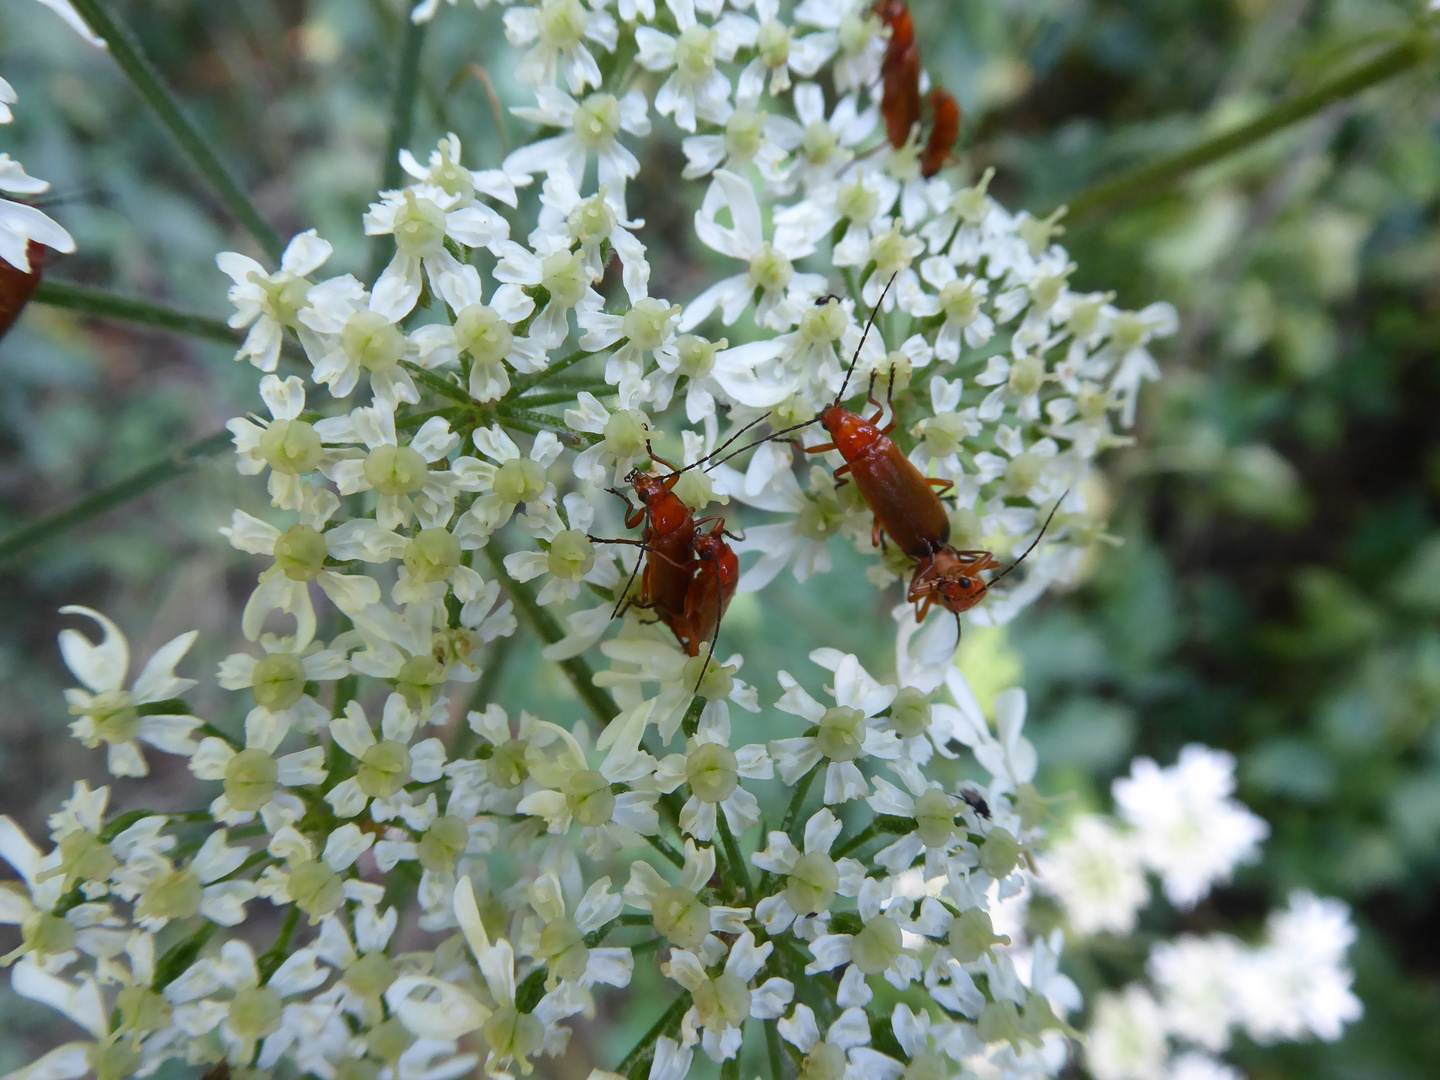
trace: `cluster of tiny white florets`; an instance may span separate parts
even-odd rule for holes
[[[13,987],[64,1012],[89,1033],[21,1072],[29,1078],[114,1080],[172,1058],[349,1080],[456,1076],[477,1064],[476,1033],[488,1075],[508,1077],[566,1049],[572,1025],[649,963],[674,984],[674,1002],[617,1071],[662,1080],[685,1077],[697,1050],[733,1070],[745,1030],[763,1032],[806,1078],[1050,1075],[1062,1068],[1075,987],[1055,972],[1058,937],[1019,954],[987,912],[1019,889],[1042,814],[1032,749],[1011,706],[993,732],[944,650],[901,618],[895,680],[876,679],[852,657],[824,647],[768,701],[738,678],[741,657],[707,665],[636,611],[609,629],[636,550],[589,538],[616,518],[611,486],[668,440],[692,463],[745,423],[806,421],[834,399],[857,352],[852,387],[895,399],[899,440],[924,473],[953,481],[952,544],[1014,552],[1060,502],[1045,545],[977,612],[1003,620],[1072,571],[1103,528],[1086,475],[1157,371],[1146,344],[1175,322],[1167,305],[1125,313],[1106,294],[1074,292],[1055,222],[1004,210],[978,181],[920,177],[915,146],[891,148],[877,116],[880,27],[864,3],[754,1],[546,0],[506,7],[503,23],[535,101],[513,111],[549,131],[488,170],[470,169],[453,134],[424,159],[401,154],[410,182],[369,207],[363,229],[396,252],[374,283],[320,274],[332,248],[312,231],[294,237],[274,271],[237,252],[218,256],[268,414],[231,421],[241,472],[265,477],[275,512],[267,521],[237,510],[225,533],[235,547],[267,560],[241,617],[248,648],[221,663],[219,685],[248,697],[241,733],[193,715],[175,669],[195,635],[172,640],[129,683],[126,639],[103,615],[100,643],[68,630],[60,645],[82,687],[67,694],[77,739],[106,751],[115,777],[146,776],[146,748],[181,755],[216,794],[203,812],[106,814],[109,791],[77,785],[42,852],[5,818],[0,850],[24,881],[0,892],[0,919],[21,925]],[[698,512],[718,495],[777,515],[736,548],[761,553],[740,587],[828,570],[827,540],[839,532],[869,550],[870,513],[818,460],[797,476],[792,446],[768,442],[740,469],[694,470],[676,490]],[[686,305],[652,296],[643,222],[631,217],[626,194],[657,116],[682,131],[698,241],[735,265]],[[577,714],[546,718],[470,697],[488,644],[517,632],[516,610],[551,639],[546,656],[569,664],[600,730]],[[227,933],[264,903],[284,915],[264,950]],[[732,736],[730,705],[765,716],[774,738],[741,746]],[[962,786],[929,775],[967,749],[991,780]],[[877,1004],[879,983],[920,991],[924,1006]],[[397,948],[402,916],[433,936],[430,947]],[[876,560],[879,585],[906,569]]]
[[[1345,904],[1300,890],[1291,895],[1288,909],[1270,913],[1263,941],[1253,946],[1227,934],[1184,935],[1154,944],[1146,967],[1154,989],[1140,982],[1096,998],[1087,1030],[1086,1065],[1097,1080],[1239,1080],[1240,1074],[1212,1056],[1229,1048],[1236,1027],[1261,1044],[1315,1038],[1334,1041],[1362,1013],[1345,955],[1356,935]],[[1235,761],[1229,754],[1197,745],[1185,746],[1176,765],[1163,769],[1148,757],[1135,760],[1130,774],[1112,785],[1119,818],[1087,813],[1070,819],[1068,834],[1051,841],[1037,860],[1037,885],[1060,901],[1069,929],[1079,935],[1133,933],[1138,912],[1151,901],[1146,870],[1158,874],[1166,899],[1179,910],[1192,909],[1241,864],[1256,861],[1269,826],[1233,797]]]

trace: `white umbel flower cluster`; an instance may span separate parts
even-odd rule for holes
[[[194,716],[176,669],[192,637],[170,642],[130,681],[124,636],[100,615],[101,643],[67,631],[75,733],[121,776],[144,776],[153,751],[183,756],[209,793],[203,810],[106,816],[109,790],[76,785],[42,852],[6,819],[0,849],[23,882],[0,893],[0,917],[21,926],[12,986],[72,1018],[86,1034],[12,1076],[38,1080],[145,1075],[170,1059],[353,1080],[528,1074],[648,964],[671,1002],[618,1068],[654,1080],[682,1079],[697,1055],[735,1064],[749,1031],[788,1045],[808,1076],[1053,1075],[1063,1067],[1076,988],[1056,972],[1059,936],[1034,945],[995,930],[991,908],[1018,893],[1043,814],[1020,696],[1007,697],[992,728],[955,668],[949,615],[925,635],[902,609],[894,680],[821,643],[774,688],[741,682],[742,657],[707,658],[747,551],[744,589],[828,570],[827,541],[838,533],[871,552],[873,509],[827,458],[731,440],[784,428],[814,451],[827,440],[811,420],[869,384],[914,472],[946,489],[933,544],[1018,555],[1053,511],[1045,543],[975,613],[1002,622],[1073,571],[1104,528],[1088,477],[1096,454],[1125,440],[1140,384],[1159,375],[1148,344],[1175,327],[1168,305],[1124,312],[1106,294],[1076,292],[1054,221],[1004,209],[981,178],[921,177],[915,144],[890,146],[878,113],[881,25],[865,5],[691,0],[543,0],[505,5],[502,22],[532,98],[513,111],[547,131],[489,168],[472,168],[453,133],[427,155],[402,154],[407,184],[379,194],[362,228],[393,254],[374,282],[324,272],[333,248],[312,230],[293,237],[276,268],[234,251],[218,256],[266,411],[230,421],[240,472],[265,479],[273,510],[262,517],[236,509],[223,535],[258,562],[240,625],[248,647],[222,662],[217,681],[244,702],[229,715]],[[681,137],[697,238],[723,269],[694,297],[659,297],[631,199],[646,139]],[[524,619],[579,692],[570,712],[540,716],[484,698],[483,667]],[[725,502],[774,514],[740,542],[704,507]],[[283,913],[275,939],[260,948],[228,931],[263,904]],[[890,547],[871,575],[879,586],[909,572],[915,554]],[[763,738],[745,742],[730,706],[763,717]],[[964,754],[990,779],[959,784],[949,763]],[[638,501],[622,518],[606,488],[624,484]],[[431,1],[414,18],[445,17]]]
[[[1229,1049],[1236,1028],[1260,1044],[1311,1039],[1336,1040],[1361,1013],[1346,955],[1356,935],[1346,904],[1300,890],[1290,896],[1288,909],[1270,913],[1262,940],[1254,946],[1228,934],[1182,935],[1153,945],[1146,969],[1154,986],[1137,983],[1096,998],[1087,1029],[1086,1064],[1097,1080],[1144,1080],[1155,1076],[1232,1078],[1240,1075],[1213,1056]],[[1060,902],[1071,930],[1082,937],[1098,933],[1129,934],[1151,897],[1145,871],[1157,873],[1167,900],[1181,910],[1192,908],[1230,878],[1237,865],[1256,861],[1269,826],[1233,797],[1235,760],[1229,754],[1193,744],[1183,748],[1175,765],[1163,768],[1147,757],[1134,760],[1130,776],[1116,780],[1112,790],[1122,821],[1096,813],[1073,817],[1069,832],[1038,857],[1036,883]]]

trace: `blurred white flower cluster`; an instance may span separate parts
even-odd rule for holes
[[[767,441],[734,470],[716,456],[736,434],[810,422],[849,384],[884,396],[915,468],[949,485],[949,539],[959,548],[1014,553],[1059,503],[1045,545],[976,614],[1002,621],[1070,575],[1104,528],[1089,472],[1096,454],[1123,441],[1142,383],[1159,375],[1148,342],[1175,327],[1168,305],[1124,312],[1109,294],[1075,292],[1055,221],[1007,211],[975,181],[920,175],[918,133],[896,148],[879,122],[882,25],[865,3],[757,0],[547,0],[506,6],[502,22],[534,99],[513,110],[544,132],[490,169],[471,169],[454,134],[422,158],[403,152],[406,186],[379,194],[362,227],[395,252],[374,282],[322,272],[333,248],[311,230],[293,238],[274,270],[236,251],[218,255],[267,413],[230,421],[241,472],[266,479],[273,514],[234,513],[224,535],[262,564],[240,624],[249,647],[221,662],[217,682],[243,699],[244,724],[193,716],[176,669],[194,636],[175,638],[129,682],[129,650],[118,628],[93,611],[103,639],[65,632],[73,732],[121,777],[147,776],[152,751],[180,755],[215,795],[202,811],[107,816],[109,790],[77,784],[42,851],[5,819],[0,848],[23,882],[0,892],[0,918],[21,926],[11,985],[71,1017],[87,1034],[12,1076],[49,1080],[147,1074],[169,1059],[352,1080],[456,1077],[476,1066],[506,1078],[566,1050],[573,1026],[649,964],[672,1001],[616,1069],[629,1076],[681,1080],[698,1050],[734,1077],[747,1031],[764,1040],[777,1080],[788,1055],[807,1077],[1054,1074],[1063,1068],[1075,987],[1055,970],[1061,942],[997,933],[989,911],[1019,892],[1043,814],[1019,696],[1004,699],[993,731],[950,661],[955,638],[921,637],[908,611],[899,617],[897,679],[875,678],[852,656],[815,642],[813,671],[781,674],[778,691],[741,682],[742,653],[718,665],[700,657],[732,589],[721,522],[702,535],[696,515],[727,498],[778,515],[734,549],[760,552],[743,585],[757,590],[787,567],[799,578],[829,569],[828,539],[841,533],[871,551],[871,508],[819,458],[798,471],[790,443]],[[652,295],[645,226],[630,205],[645,141],[679,130],[698,243],[716,252],[717,280],[684,304]],[[540,716],[473,695],[490,643],[517,633],[520,615],[562,665],[591,715]],[[268,905],[281,917],[268,947],[229,931]],[[626,534],[608,486],[659,491],[626,517],[648,539]],[[731,706],[765,717],[765,742],[732,738]],[[961,785],[950,762],[968,752],[991,780]],[[679,575],[679,601],[660,611],[657,579]],[[651,463],[665,450],[692,466],[676,476]],[[881,585],[905,570],[902,551],[872,575]]]
[[[1151,947],[1147,969],[1154,988],[1139,983],[1095,999],[1087,1030],[1086,1063],[1097,1080],[1227,1080],[1241,1074],[1210,1056],[1228,1049],[1236,1027],[1261,1044],[1317,1038],[1334,1041],[1362,1013],[1345,955],[1355,936],[1347,905],[1299,890],[1290,896],[1288,909],[1270,913],[1262,942],[1253,946],[1225,934],[1179,936]],[[1257,860],[1269,827],[1234,798],[1234,758],[1194,744],[1183,749],[1175,766],[1163,769],[1147,757],[1135,760],[1130,776],[1112,785],[1121,821],[1094,813],[1072,818],[1068,833],[1037,858],[1037,884],[1061,903],[1069,929],[1080,935],[1133,933],[1139,911],[1151,901],[1146,869],[1159,875],[1167,901],[1181,910],[1193,908],[1217,885],[1228,881],[1236,866]],[[1176,1054],[1172,1040],[1192,1047]]]

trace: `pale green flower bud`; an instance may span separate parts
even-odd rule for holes
[[[597,194],[582,200],[573,207],[566,220],[573,235],[583,243],[594,243],[602,241],[610,237],[618,223],[618,216],[606,199],[607,188],[603,187]],[[609,132],[607,138],[615,135],[608,125],[610,115],[607,109],[605,130]],[[603,99],[610,95],[598,95]],[[618,132],[618,120],[614,130]]]
[[[582,978],[588,964],[589,950],[584,943],[584,935],[572,918],[562,917],[546,924],[541,933],[537,953],[538,957],[548,965],[550,979],[574,981]]]
[[[821,752],[832,761],[850,761],[861,755],[866,730],[864,713],[849,707],[838,706],[830,709],[819,719],[817,736]]]
[[[269,802],[277,786],[278,764],[269,754],[262,750],[251,748],[236,753],[226,764],[224,780],[224,793],[228,802],[238,811],[253,813]]]
[[[787,64],[790,50],[790,43],[793,30],[773,18],[760,25],[755,48],[765,67],[778,68]]]
[[[378,1004],[383,994],[396,979],[398,972],[395,962],[381,952],[372,952],[362,956],[347,967],[341,979],[342,983],[358,996],[369,1003]]]
[[[395,213],[393,234],[398,248],[404,254],[412,257],[429,258],[437,256],[443,251],[446,225],[446,213],[439,206],[429,199],[417,197],[413,191],[406,189],[404,193],[405,205]]]
[[[826,910],[834,897],[839,881],[839,872],[834,862],[827,853],[817,851],[801,855],[787,879],[784,897],[791,910],[801,916],[814,914]]]
[[[362,792],[369,797],[388,798],[398,793],[410,779],[411,755],[404,744],[391,740],[382,740],[365,751],[356,772],[356,780]]]
[[[583,298],[589,284],[583,258],[580,253],[559,252],[548,256],[542,261],[542,283],[554,301],[565,307],[572,307]]]
[[[680,306],[668,304],[655,298],[642,298],[634,303],[631,309],[622,317],[623,334],[637,347],[647,352],[662,346],[681,311]]]
[[[798,332],[802,340],[815,345],[832,344],[840,339],[848,323],[848,317],[838,301],[832,299],[824,303],[808,307],[801,316]]]
[[[989,834],[981,847],[980,856],[980,867],[997,880],[1005,878],[1015,869],[1023,850],[1019,842],[1007,831],[997,827]]]
[[[687,333],[678,338],[676,344],[679,361],[678,372],[694,381],[708,376],[714,368],[717,352],[728,347],[728,339],[723,338],[716,342],[712,342],[702,336]]]
[[[274,562],[288,578],[295,581],[311,581],[322,572],[328,554],[324,537],[311,526],[304,524],[296,524],[276,539],[273,551]]]
[[[956,801],[937,789],[928,789],[915,800],[915,814],[919,836],[927,848],[942,848],[955,836],[954,816],[956,812]]]
[[[324,450],[321,440],[311,424],[297,419],[280,419],[272,422],[260,435],[257,448],[262,458],[275,472],[288,475],[301,475],[314,471],[323,456]]]
[[[925,441],[926,449],[932,456],[942,458],[957,453],[961,450],[967,431],[967,423],[959,414],[947,412],[923,419],[913,427],[912,433]]]
[[[1009,936],[995,935],[990,914],[982,908],[970,908],[952,920],[947,939],[951,955],[962,964],[972,963],[978,960],[996,944],[1007,945],[1011,942]]]
[[[577,45],[583,39],[588,23],[588,12],[580,0],[543,0],[537,15],[537,28],[542,41],[552,48],[563,50]]]
[[[929,696],[915,687],[901,687],[891,707],[889,719],[891,728],[903,738],[910,738],[922,735],[929,729],[931,721],[931,708]]]
[[[194,871],[187,869],[178,869],[156,878],[146,885],[136,904],[136,917],[142,919],[166,919],[183,920],[198,914],[202,898],[202,885]]]
[[[845,1052],[842,1048],[828,1042],[821,1042],[812,1049],[802,1062],[799,1075],[800,1080],[845,1080],[847,1061]]]
[[[639,457],[646,452],[646,443],[651,434],[646,416],[637,410],[620,410],[609,416],[604,429],[604,446],[606,451],[617,458],[623,459]]]
[[[528,1013],[520,1013],[513,1004],[503,1003],[498,1005],[494,1012],[482,1027],[482,1034],[492,1053],[502,1057],[512,1057],[519,1061],[524,1061],[540,1051],[544,1040],[544,1027],[539,1019]]]
[[[727,155],[743,160],[750,160],[761,148],[765,143],[764,124],[769,114],[746,108],[737,108],[725,123],[725,147]]]
[[[252,676],[251,692],[256,704],[272,712],[279,712],[289,708],[298,702],[304,694],[306,676],[301,660],[290,653],[271,653],[257,661]]]
[[[850,947],[852,959],[858,970],[867,975],[879,974],[892,965],[902,952],[902,932],[898,923],[889,916],[881,914],[870,920],[852,940]]]
[[[794,276],[793,266],[789,258],[775,249],[768,243],[764,243],[761,248],[750,260],[749,275],[750,286],[768,292],[779,292],[788,287]]]
[[[462,554],[459,540],[445,528],[430,528],[422,530],[406,544],[403,554],[403,560],[412,578],[426,582],[446,581],[461,564]]]
[[[457,346],[461,351],[468,352],[478,364],[492,364],[502,361],[512,350],[515,338],[512,328],[495,309],[483,304],[471,304],[461,309],[457,314],[453,329]]]
[[[341,332],[341,344],[347,355],[367,371],[384,371],[394,367],[405,354],[407,342],[402,331],[379,313],[365,309],[351,314]]]
[[[700,801],[710,803],[721,803],[734,792],[739,783],[737,758],[735,754],[725,746],[712,743],[705,743],[700,745],[686,756],[686,778],[692,792]]]
[[[120,1039],[113,1042],[88,1044],[85,1048],[85,1056],[88,1067],[97,1080],[121,1080],[133,1074],[142,1062],[142,1055],[132,1040]]]
[[[709,77],[715,66],[715,52],[718,35],[714,30],[694,23],[677,36],[674,55],[677,68],[691,83],[700,83]]]
[[[693,991],[693,1004],[699,1014],[700,1024],[706,1028],[717,1029],[729,1026],[739,1028],[750,1015],[752,994],[743,980],[729,973],[723,973],[703,983]]]
[[[366,1040],[367,1049],[372,1056],[394,1067],[401,1055],[415,1043],[416,1037],[407,1030],[396,1017],[391,1017],[371,1030]]]
[[[466,848],[469,838],[468,828],[465,821],[457,816],[447,815],[435,818],[418,842],[418,860],[423,869],[438,872],[447,872],[453,870],[456,861]]]
[[[372,487],[382,495],[403,496],[418,492],[428,480],[428,465],[422,455],[412,447],[383,444],[368,452],[363,467],[363,474]]]
[[[1035,356],[1023,356],[1013,362],[1007,383],[1007,387],[1011,393],[1021,397],[1038,393],[1045,380],[1046,374],[1044,361]]]
[[[283,1003],[278,993],[267,987],[249,987],[237,991],[229,1004],[227,1018],[230,1029],[241,1039],[263,1039],[279,1030],[282,1022]]]
[[[496,471],[492,488],[498,497],[508,503],[526,503],[539,498],[543,493],[547,482],[545,469],[538,463],[528,458],[516,458],[503,463]]]
[[[673,944],[683,949],[696,950],[710,931],[710,918],[708,909],[693,892],[678,886],[671,886],[660,891],[652,901],[652,915],[656,930]]]
[[[1044,468],[1044,460],[1032,452],[1025,452],[1018,455],[1008,463],[1003,478],[1005,485],[1013,495],[1022,496],[1032,488],[1039,480]]]
[[[549,547],[547,569],[557,577],[568,580],[578,581],[593,568],[595,560],[594,546],[585,533],[578,530],[564,530],[556,535]]]
[[[486,763],[486,771],[491,782],[503,790],[510,790],[523,784],[529,775],[526,744],[514,739],[510,739],[496,746]]]
[[[582,770],[572,774],[565,780],[564,791],[567,807],[572,817],[584,827],[596,827],[609,823],[613,818],[615,799],[608,782],[601,773],[595,770]]]
[[[334,911],[344,902],[342,879],[322,861],[311,859],[298,864],[292,868],[287,880],[286,894],[313,922]]]
[[[159,993],[145,986],[123,987],[116,995],[116,1007],[120,1015],[120,1031],[142,1035],[168,1027],[172,1018],[171,1004]]]

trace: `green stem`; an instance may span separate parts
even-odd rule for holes
[[[639,1073],[635,1071],[637,1067],[649,1061],[653,1053],[653,1045],[661,1036],[678,1029],[680,1023],[691,1004],[691,994],[686,990],[665,1011],[627,1054],[616,1068],[615,1072],[638,1079]]]
[[[150,106],[160,121],[197,169],[213,187],[239,222],[271,259],[279,261],[284,246],[275,230],[264,219],[239,184],[231,175],[201,132],[185,114],[178,100],[164,83],[158,71],[142,53],[129,31],[112,18],[98,0],[73,0],[73,5],[94,33],[106,41],[111,55],[135,88]]]
[[[561,437],[561,441],[573,444],[585,443],[594,444],[602,441],[603,436],[594,433],[573,431],[560,417],[537,411],[502,405],[496,409],[496,416],[505,424],[522,423],[554,431]]]
[[[618,393],[617,388],[602,382],[588,382],[574,388],[560,389],[548,392],[529,395],[517,400],[516,404],[527,406],[539,406],[573,402],[579,392],[588,392],[598,396]]]
[[[483,549],[501,585],[511,597],[518,612],[548,645],[560,640],[564,635],[553,615],[538,604],[532,591],[514,580],[505,569],[503,561],[505,553],[493,538]],[[594,685],[594,674],[589,665],[578,656],[557,662],[603,728],[618,715],[619,709],[606,691]]]
[[[77,284],[46,279],[41,281],[32,298],[34,302],[71,310],[81,314],[126,321],[160,329],[171,330],[232,345],[238,344],[243,336],[221,320],[168,308],[140,300]]]
[[[463,388],[445,378],[434,373],[410,361],[402,361],[402,366],[421,383],[438,394],[467,406],[473,406],[477,404]]]
[[[739,1069],[740,1065],[738,1053],[737,1055],[724,1061],[721,1066],[720,1075],[720,1080],[739,1080]]]
[[[797,821],[807,793],[816,776],[824,764],[824,761],[818,763],[801,778],[796,786],[781,825],[781,832],[790,835]],[[759,888],[761,893],[766,893],[772,876],[770,871],[764,871],[761,876]],[[762,835],[762,842],[768,839]]]
[[[381,173],[380,191],[399,188],[403,176],[398,154],[408,146],[413,132],[415,105],[421,82],[421,58],[427,23],[418,24],[405,19],[399,69],[392,102],[391,127]],[[390,260],[389,251],[382,237],[377,237],[372,250],[370,280],[376,280]]]
[[[873,823],[846,842],[837,850],[832,853],[832,859],[842,858],[879,835],[879,828]]]
[[[1237,152],[1366,89],[1417,66],[1434,55],[1434,45],[1424,33],[1415,33],[1369,61],[1350,67],[1309,90],[1277,103],[1257,118],[1230,131],[1205,140],[1185,150],[1138,167],[1086,190],[1068,201],[1067,223],[1089,217],[1102,209],[1110,209],[1149,197],[1187,174]]]
[[[173,946],[155,964],[155,974],[150,988],[158,992],[187,970],[196,959],[217,928],[216,924],[206,921],[194,934]]]
[[[718,829],[734,881],[747,905],[753,907],[754,900],[751,894],[751,881],[747,865],[739,848],[738,843],[731,830],[722,807],[716,806],[716,812]]]
[[[772,1080],[784,1080],[782,1069],[782,1061],[780,1044],[777,1025],[775,1021],[764,1021],[769,1062],[772,1072]]]
[[[646,836],[646,840],[663,856],[675,866],[684,869],[684,856],[660,836]]]
[[[287,957],[290,950],[290,943],[299,920],[300,910],[297,905],[290,905],[280,932],[272,948],[258,958],[257,965],[261,985],[265,984]]]
[[[557,375],[577,363],[597,354],[602,350],[593,351],[579,350],[551,364],[544,370],[528,374],[519,374],[511,379],[511,388],[506,400],[512,400],[533,386],[550,381]]]
[[[222,430],[177,449],[164,459],[85,496],[68,507],[25,524],[0,540],[0,563],[14,558],[168,481],[186,472],[199,461],[223,450],[232,441],[230,433]]]

